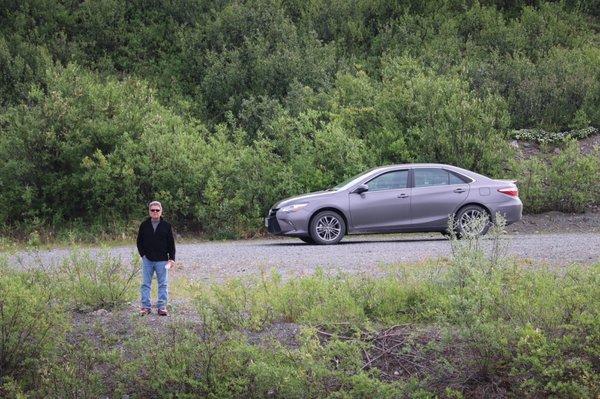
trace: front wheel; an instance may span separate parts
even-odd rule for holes
[[[491,224],[490,217],[487,211],[483,208],[477,205],[468,205],[461,209],[456,216],[455,221],[455,225],[458,237],[463,238],[471,238],[485,235],[489,229]]]
[[[325,245],[337,244],[342,239],[346,232],[346,228],[344,220],[337,212],[331,211],[322,211],[313,217],[310,224],[310,235],[316,244]]]

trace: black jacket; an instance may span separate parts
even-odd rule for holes
[[[140,224],[137,240],[137,246],[140,256],[146,256],[149,261],[160,261],[175,260],[175,244],[171,225],[161,218],[155,232],[149,217]]]

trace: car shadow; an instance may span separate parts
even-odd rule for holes
[[[438,238],[424,238],[396,239],[374,240],[359,240],[345,241],[343,240],[336,245],[346,245],[365,244],[367,243],[372,244],[395,243],[405,243],[428,242],[433,242],[448,241],[448,239],[444,237]],[[270,243],[260,244],[260,246],[278,246],[285,247],[302,246],[323,247],[324,245],[313,244],[305,243],[299,240],[296,242],[292,242]]]

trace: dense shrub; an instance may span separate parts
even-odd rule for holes
[[[0,260],[0,395],[5,389],[19,392],[16,387],[9,389],[10,381],[16,381],[22,388],[34,386],[41,361],[50,356],[57,345],[63,339],[66,328],[66,316],[62,311],[56,288],[51,279],[38,273],[18,272],[8,268],[5,258]],[[9,384],[3,388],[4,383]]]
[[[237,115],[241,108],[242,101],[253,96],[267,95],[274,99],[282,99],[287,93],[291,84],[297,82],[312,87],[327,87],[335,70],[334,47],[322,43],[313,33],[295,25],[278,2],[265,0],[247,4],[239,2],[222,6],[214,16],[192,30],[183,39],[181,58],[181,73],[193,95],[197,92],[206,105],[209,119],[222,119],[227,110]]]
[[[552,48],[546,56],[536,62],[522,55],[517,55],[497,67],[497,80],[501,83],[500,91],[507,99],[515,128],[538,127],[549,130],[565,130],[569,128],[583,128],[590,124],[597,126],[600,122],[597,104],[600,97],[600,50],[595,46],[585,47],[569,50],[561,48]]]
[[[54,70],[49,87],[53,95],[46,96],[35,88],[29,92],[30,106],[11,107],[2,119],[6,134],[0,137],[0,183],[7,188],[2,200],[1,219],[10,226],[25,222],[32,228],[42,225],[64,228],[82,223],[117,229],[124,227],[113,221],[127,222],[145,214],[144,204],[155,197],[165,203],[167,215],[175,223],[227,236],[238,236],[257,228],[266,210],[276,200],[299,191],[323,188],[359,171],[364,167],[362,142],[348,136],[339,125],[333,122],[323,126],[308,116],[292,121],[297,127],[282,124],[291,119],[283,115],[274,120],[278,127],[272,140],[248,140],[245,131],[222,123],[210,135],[198,121],[180,118],[157,103],[151,90],[142,82],[131,80],[120,82],[110,79],[105,81],[92,74],[82,73],[78,66]],[[300,182],[299,186],[285,184],[296,179]],[[302,136],[294,136],[300,128]]]
[[[511,177],[518,178],[518,184],[525,211],[534,213],[555,210],[567,212],[584,212],[589,205],[600,204],[600,193],[597,183],[600,176],[600,158],[597,152],[586,155],[581,155],[578,143],[572,140],[567,142],[564,149],[558,155],[550,154],[533,157],[519,162],[512,166],[515,174]]]
[[[26,98],[32,84],[45,84],[46,78],[46,69],[52,64],[50,56],[47,51],[43,46],[36,46],[23,40],[19,36],[7,37],[0,34],[0,70],[2,70],[0,77],[0,107],[8,105],[17,104]]]

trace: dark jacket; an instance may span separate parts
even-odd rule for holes
[[[155,232],[149,217],[140,224],[137,240],[137,246],[140,256],[146,256],[149,261],[160,261],[175,260],[175,244],[171,225],[161,218]]]

